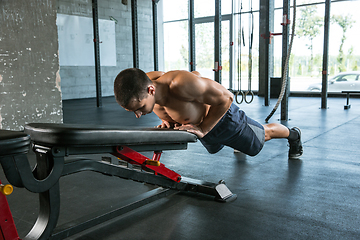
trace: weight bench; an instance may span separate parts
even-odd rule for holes
[[[349,109],[351,107],[350,102],[350,94],[360,94],[360,91],[342,91],[342,93],[346,93],[347,98],[346,103],[346,105],[344,105],[344,109]]]
[[[25,133],[4,130],[0,130],[0,162],[9,183],[17,187],[24,187],[31,192],[39,194],[40,208],[38,218],[32,229],[24,239],[63,239],[133,210],[156,200],[180,192],[192,192],[213,196],[215,200],[223,202],[231,201],[236,199],[236,195],[229,190],[223,181],[212,183],[184,177],[166,167],[159,161],[162,151],[186,149],[189,142],[197,142],[197,137],[193,134],[183,131],[151,128],[141,129],[128,129],[105,126],[59,124],[44,123],[33,123],[25,126]],[[59,181],[60,177],[82,171],[92,171],[99,172],[104,174],[151,184],[159,187],[120,204],[109,210],[101,210],[88,216],[84,216],[75,221],[61,226],[57,226],[60,209],[60,198]],[[16,239],[17,232],[5,198],[0,192],[0,215],[7,217],[7,223],[0,222],[0,234],[11,227],[14,237],[4,235],[6,239]],[[36,155],[37,163],[35,169],[31,170],[26,154],[30,145],[31,138],[32,148]],[[71,158],[72,156],[111,153],[114,157],[96,160],[84,158]],[[141,151],[154,151],[153,157],[150,159],[139,153]]]

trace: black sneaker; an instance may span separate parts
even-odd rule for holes
[[[289,141],[289,148],[290,146],[289,153],[289,159],[298,159],[302,156],[303,152],[303,149],[301,139],[301,132],[299,128],[297,127],[295,127],[290,130],[294,130],[298,132],[299,136],[299,138],[298,139],[293,141]]]

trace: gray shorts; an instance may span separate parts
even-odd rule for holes
[[[229,109],[219,122],[215,126],[211,131],[202,138],[200,140],[209,153],[215,153],[221,150],[224,146],[228,146],[240,151],[248,155],[253,156],[257,155],[261,150],[264,144],[265,140],[265,130],[261,124],[246,116],[244,112],[238,108],[238,106],[233,103]]]

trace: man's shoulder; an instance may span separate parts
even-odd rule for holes
[[[184,70],[171,70],[173,71],[164,72],[156,71],[147,73],[147,74],[152,81],[156,80],[157,83],[161,83],[166,84],[170,86],[170,88],[180,86],[184,84],[189,84],[189,82],[197,82],[197,78],[198,79],[202,78],[197,74]]]
[[[159,78],[165,74],[165,72],[159,71],[150,71],[152,72],[147,72],[146,74],[149,78],[151,80],[155,80]]]
[[[173,70],[171,71],[166,72],[160,71],[153,71],[146,73],[148,77],[152,80],[163,80],[170,81],[178,75],[185,71],[179,70]]]

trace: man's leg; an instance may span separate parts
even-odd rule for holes
[[[289,137],[290,131],[287,127],[281,124],[277,123],[271,123],[269,124],[263,125],[263,126],[265,130],[265,141],[267,141],[276,138],[285,138]]]
[[[289,158],[294,159],[298,159],[303,154],[303,150],[301,140],[301,132],[299,128],[295,127],[294,128],[290,129],[283,125],[278,123],[271,123],[269,124],[263,125],[263,126],[265,130],[265,141],[267,141],[276,138],[287,138],[290,146],[289,153]]]

